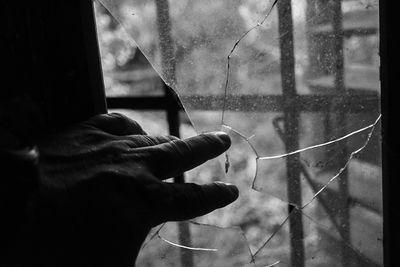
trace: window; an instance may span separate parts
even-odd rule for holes
[[[380,141],[380,109],[378,0],[333,1],[329,0],[280,0],[258,1],[254,0],[228,1],[219,0],[151,1],[100,0],[96,7],[98,29],[109,108],[141,111],[132,115],[151,133],[169,133],[184,137],[205,131],[222,129],[231,135],[233,144],[226,154],[186,174],[185,179],[202,183],[217,179],[234,183],[240,188],[241,196],[234,204],[191,222],[169,223],[153,229],[137,261],[138,266],[199,266],[383,266],[382,229],[382,179]],[[144,114],[143,110],[156,110],[158,113]],[[178,104],[174,91],[179,95]]]

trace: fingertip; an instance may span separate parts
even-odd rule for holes
[[[218,131],[216,132],[212,132],[221,140],[222,140],[226,147],[229,148],[231,145],[231,141],[230,136],[226,133],[222,131]]]
[[[213,183],[218,186],[226,193],[228,193],[224,195],[228,198],[225,198],[231,202],[235,201],[239,196],[239,189],[234,185],[230,183],[220,182],[222,181],[217,181]]]
[[[214,145],[212,146],[218,150],[222,149],[224,151],[220,152],[226,151],[231,145],[231,140],[230,136],[226,133],[222,131],[215,131],[213,132],[209,132],[201,134],[200,137],[203,138],[208,141],[209,144]]]
[[[162,179],[173,177],[179,175],[200,165],[207,161],[216,157],[227,151],[231,144],[230,136],[223,132],[209,132],[182,140],[179,139],[175,140],[155,146],[146,148],[146,152],[153,156],[153,161],[149,163],[156,176]]]
[[[235,201],[239,196],[239,190],[234,184],[220,182],[207,183],[209,184],[200,185],[193,183],[184,183],[180,184],[170,183],[161,183],[161,191],[162,199],[159,205],[155,206],[157,218],[154,219],[155,224],[167,221],[177,221],[186,220],[201,216],[228,205]]]

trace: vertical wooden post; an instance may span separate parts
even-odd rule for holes
[[[281,59],[280,57],[281,70],[282,88],[284,99],[284,111],[285,143],[287,152],[297,150],[299,146],[299,135],[298,131],[299,125],[299,111],[294,104],[296,98],[295,69],[293,29],[293,25],[291,4],[291,0],[279,0],[277,6],[278,10],[280,43]],[[290,231],[291,253],[291,265],[298,267],[304,266],[304,247],[303,240],[304,236],[301,212],[296,211],[292,205],[289,205],[289,212],[292,213],[289,219]],[[287,182],[288,202],[301,205],[302,201],[299,159],[299,154],[288,156],[286,164],[287,172]]]
[[[333,29],[334,41],[333,45],[335,53],[334,54],[334,74],[335,98],[333,109],[336,111],[334,115],[334,126],[342,126],[337,128],[339,129],[338,136],[344,136],[347,130],[346,123],[346,112],[341,107],[344,103],[346,96],[344,65],[343,36],[344,38],[343,29],[343,20],[341,0],[336,0],[332,2],[333,24]],[[342,238],[343,244],[341,250],[342,262],[342,266],[350,266],[350,257],[348,251],[348,247],[344,244],[350,244],[350,212],[348,202],[349,195],[348,180],[348,173],[346,168],[339,177],[339,185],[340,199],[338,215],[339,217],[339,224],[342,228]],[[337,157],[337,165],[339,168],[343,166],[347,163],[347,157]],[[338,144],[341,146],[336,149],[340,149],[344,155],[348,155],[347,144]]]
[[[174,46],[171,34],[171,25],[169,13],[169,5],[168,0],[155,0],[156,5],[157,23],[159,40],[159,44],[161,55],[161,69],[163,78],[172,85],[175,83],[175,75]],[[167,120],[169,127],[169,133],[174,136],[180,138],[180,122],[179,111],[176,105],[170,105],[167,110]],[[178,230],[179,242],[187,246],[191,246],[191,234],[189,224],[186,222],[178,222]],[[181,256],[181,267],[194,267],[193,254],[189,251],[181,251],[180,258]],[[176,97],[171,88],[169,88],[167,84],[164,83],[164,89],[165,97],[169,103],[176,101]],[[174,178],[174,182],[179,183],[184,183],[184,175],[181,175]]]

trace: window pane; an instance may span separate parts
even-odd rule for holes
[[[142,254],[143,262],[150,255],[166,263],[179,255],[178,251],[183,251],[195,266],[213,266],[205,259],[215,259],[214,266],[224,266],[219,262],[223,257],[233,259],[236,253],[238,263],[241,267],[250,250],[256,264],[284,266],[377,266],[383,265],[382,232],[382,180],[380,138],[380,109],[378,0],[357,1],[299,0],[258,1],[254,0],[227,1],[222,0],[204,1],[193,0],[177,1],[157,0],[151,1],[101,0],[97,8],[100,39],[108,96],[123,95],[163,95],[163,90],[157,75],[178,94],[190,119],[184,119],[180,129],[183,137],[206,131],[223,130],[230,134],[233,144],[227,153],[186,174],[188,181],[203,182],[221,180],[237,184],[241,192],[239,200],[234,204],[195,220],[203,224],[187,224],[186,228],[191,234],[186,241],[163,228],[149,243],[160,248]],[[215,251],[194,250],[173,245],[214,249],[222,239],[202,241],[211,231],[223,239],[225,228],[233,226],[240,228],[248,243],[242,252],[226,246],[226,251],[214,257]],[[242,242],[239,234],[225,239],[228,245]]]

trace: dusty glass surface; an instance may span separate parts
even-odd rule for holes
[[[346,1],[318,0],[271,0],[267,1],[247,0],[185,0],[177,1],[155,0],[98,0],[97,17],[105,78],[108,96],[163,95],[157,74],[177,93],[189,118],[180,126],[183,137],[206,131],[222,130],[230,134],[233,142],[227,153],[187,173],[187,180],[201,183],[218,180],[234,183],[239,187],[241,193],[238,201],[227,207],[180,226],[170,223],[154,231],[138,259],[138,266],[151,266],[150,261],[162,262],[165,266],[210,266],[383,266],[382,229],[382,179],[380,141],[379,21],[377,0],[350,0]]]

